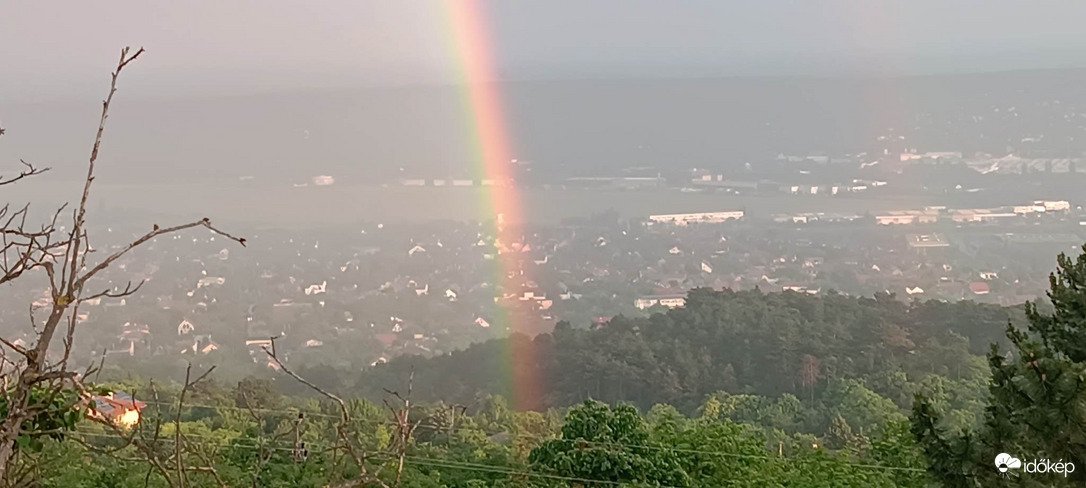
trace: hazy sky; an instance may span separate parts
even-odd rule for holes
[[[791,74],[897,73],[1086,66],[1086,33],[1080,22],[1086,15],[1086,2],[974,0],[847,1],[843,0],[681,0],[498,0],[484,2],[501,78],[519,79],[642,76],[681,76]],[[144,45],[150,53],[125,81],[139,89],[135,95],[225,93],[358,84],[443,83],[458,81],[447,11],[458,3],[423,0],[308,0],[64,1],[6,0],[0,13],[0,97],[7,99],[65,98],[101,92],[104,73],[123,44]]]

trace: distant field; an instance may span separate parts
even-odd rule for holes
[[[279,225],[291,227],[321,227],[365,221],[386,223],[398,221],[419,222],[431,220],[480,220],[494,217],[483,210],[488,188],[419,188],[335,185],[328,187],[259,187],[231,182],[229,186],[184,184],[168,185],[97,185],[90,209],[95,213],[111,209],[130,216],[214,217],[220,221],[235,221],[258,225]],[[583,217],[613,209],[624,217],[636,217],[659,213],[741,210],[756,218],[767,218],[774,213],[797,212],[873,212],[930,205],[995,205],[1016,203],[1020,198],[988,193],[955,196],[954,200],[930,196],[884,197],[874,194],[862,197],[729,195],[706,193],[683,193],[676,190],[612,191],[581,189],[531,190],[522,192],[526,219],[538,223],[553,223],[571,217]],[[78,195],[79,188],[74,184],[29,182],[4,189],[4,200],[12,202],[31,201],[40,211]]]

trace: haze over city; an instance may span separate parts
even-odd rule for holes
[[[94,486],[641,487],[794,486],[1080,486],[1086,472],[1086,384],[1086,57],[1085,4],[1061,2],[653,1],[300,1],[47,3],[13,0],[0,20],[0,487]]]

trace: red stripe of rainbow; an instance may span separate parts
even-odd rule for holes
[[[482,170],[481,178],[493,180],[493,186],[484,187],[483,214],[487,220],[494,217],[497,242],[499,248],[521,241],[515,229],[524,222],[521,196],[513,183],[510,143],[495,71],[485,9],[479,0],[446,0],[445,4],[450,22],[460,80],[465,86],[465,103],[470,119],[473,166]],[[542,386],[532,349],[526,341],[511,341],[507,351],[508,377],[513,406],[521,410],[539,407]],[[518,252],[498,252],[498,280],[504,291],[518,292],[523,267]],[[510,332],[529,332],[524,319],[499,305],[496,325],[509,325]]]

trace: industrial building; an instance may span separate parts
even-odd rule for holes
[[[680,214],[673,214],[651,215],[649,219],[651,223],[656,223],[671,224],[683,226],[693,223],[721,223],[730,220],[735,220],[742,219],[744,215],[744,211],[726,211],[724,212],[711,212]]]

